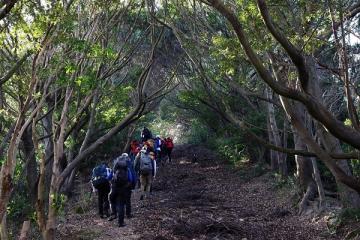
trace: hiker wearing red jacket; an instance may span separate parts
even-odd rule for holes
[[[134,163],[135,157],[139,152],[141,148],[140,144],[137,140],[133,140],[130,145],[130,152],[129,156],[132,162],[133,163]]]
[[[171,154],[174,146],[172,138],[168,137],[166,138],[164,139],[166,140],[164,140],[166,148],[165,147],[166,152],[165,150],[167,157],[168,155],[168,161],[171,162]]]

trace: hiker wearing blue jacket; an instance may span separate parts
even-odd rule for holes
[[[161,152],[162,144],[162,140],[158,134],[154,140],[155,140],[155,145],[154,147],[156,160],[157,160],[160,165],[161,161]]]

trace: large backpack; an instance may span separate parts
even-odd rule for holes
[[[96,166],[93,170],[91,179],[92,185],[96,188],[100,187],[99,186],[107,181],[107,173],[106,166],[102,165],[98,165],[100,166]]]
[[[122,187],[127,186],[129,182],[128,177],[128,169],[127,167],[123,167],[121,168],[117,168],[115,172],[114,173],[112,181],[113,184],[118,187]]]
[[[120,156],[116,158],[114,162],[114,171],[118,168],[122,168],[127,167],[127,157],[121,156]]]
[[[146,128],[144,128],[142,132],[142,135],[145,140],[152,138],[152,134],[150,130]]]
[[[166,143],[166,147],[172,149],[174,146],[172,139],[167,139],[165,145]]]
[[[140,174],[145,175],[152,174],[153,167],[152,166],[152,160],[148,154],[142,153],[141,152],[140,161]]]

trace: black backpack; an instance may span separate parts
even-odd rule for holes
[[[127,186],[129,182],[128,179],[128,171],[127,167],[123,167],[121,168],[117,168],[114,173],[112,181],[113,184],[115,184],[115,186],[120,187]]]

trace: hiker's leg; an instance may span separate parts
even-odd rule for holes
[[[117,210],[118,214],[118,222],[119,226],[124,225],[124,211],[125,203],[123,199],[122,199],[118,202],[117,206],[118,206]]]
[[[151,190],[152,178],[153,178],[151,174],[150,174],[146,176],[146,189],[145,189],[147,197],[148,197]]]
[[[146,176],[142,175],[140,175],[141,191],[141,195],[140,199],[141,201],[144,197],[144,196],[146,189],[146,184],[147,184],[146,180]]]
[[[169,162],[171,162],[171,158],[172,148],[171,148],[169,149],[168,150],[168,156]]]
[[[104,194],[103,198],[104,204],[104,212],[103,212],[108,218],[109,216],[109,199],[108,195],[109,197],[110,188],[110,184],[111,183],[107,182],[106,183],[104,186]]]
[[[103,218],[103,212],[104,198],[104,194],[103,185],[100,185],[98,188],[98,212],[101,218],[102,216]]]
[[[109,198],[111,210],[111,215],[116,216],[116,207],[117,209],[116,203],[117,205],[116,200],[116,198],[117,194],[115,189],[116,188],[112,187],[110,192],[109,194]]]
[[[125,201],[126,209],[126,215],[127,217],[131,217],[131,196],[132,192],[130,187],[129,189],[127,189],[126,197]]]

